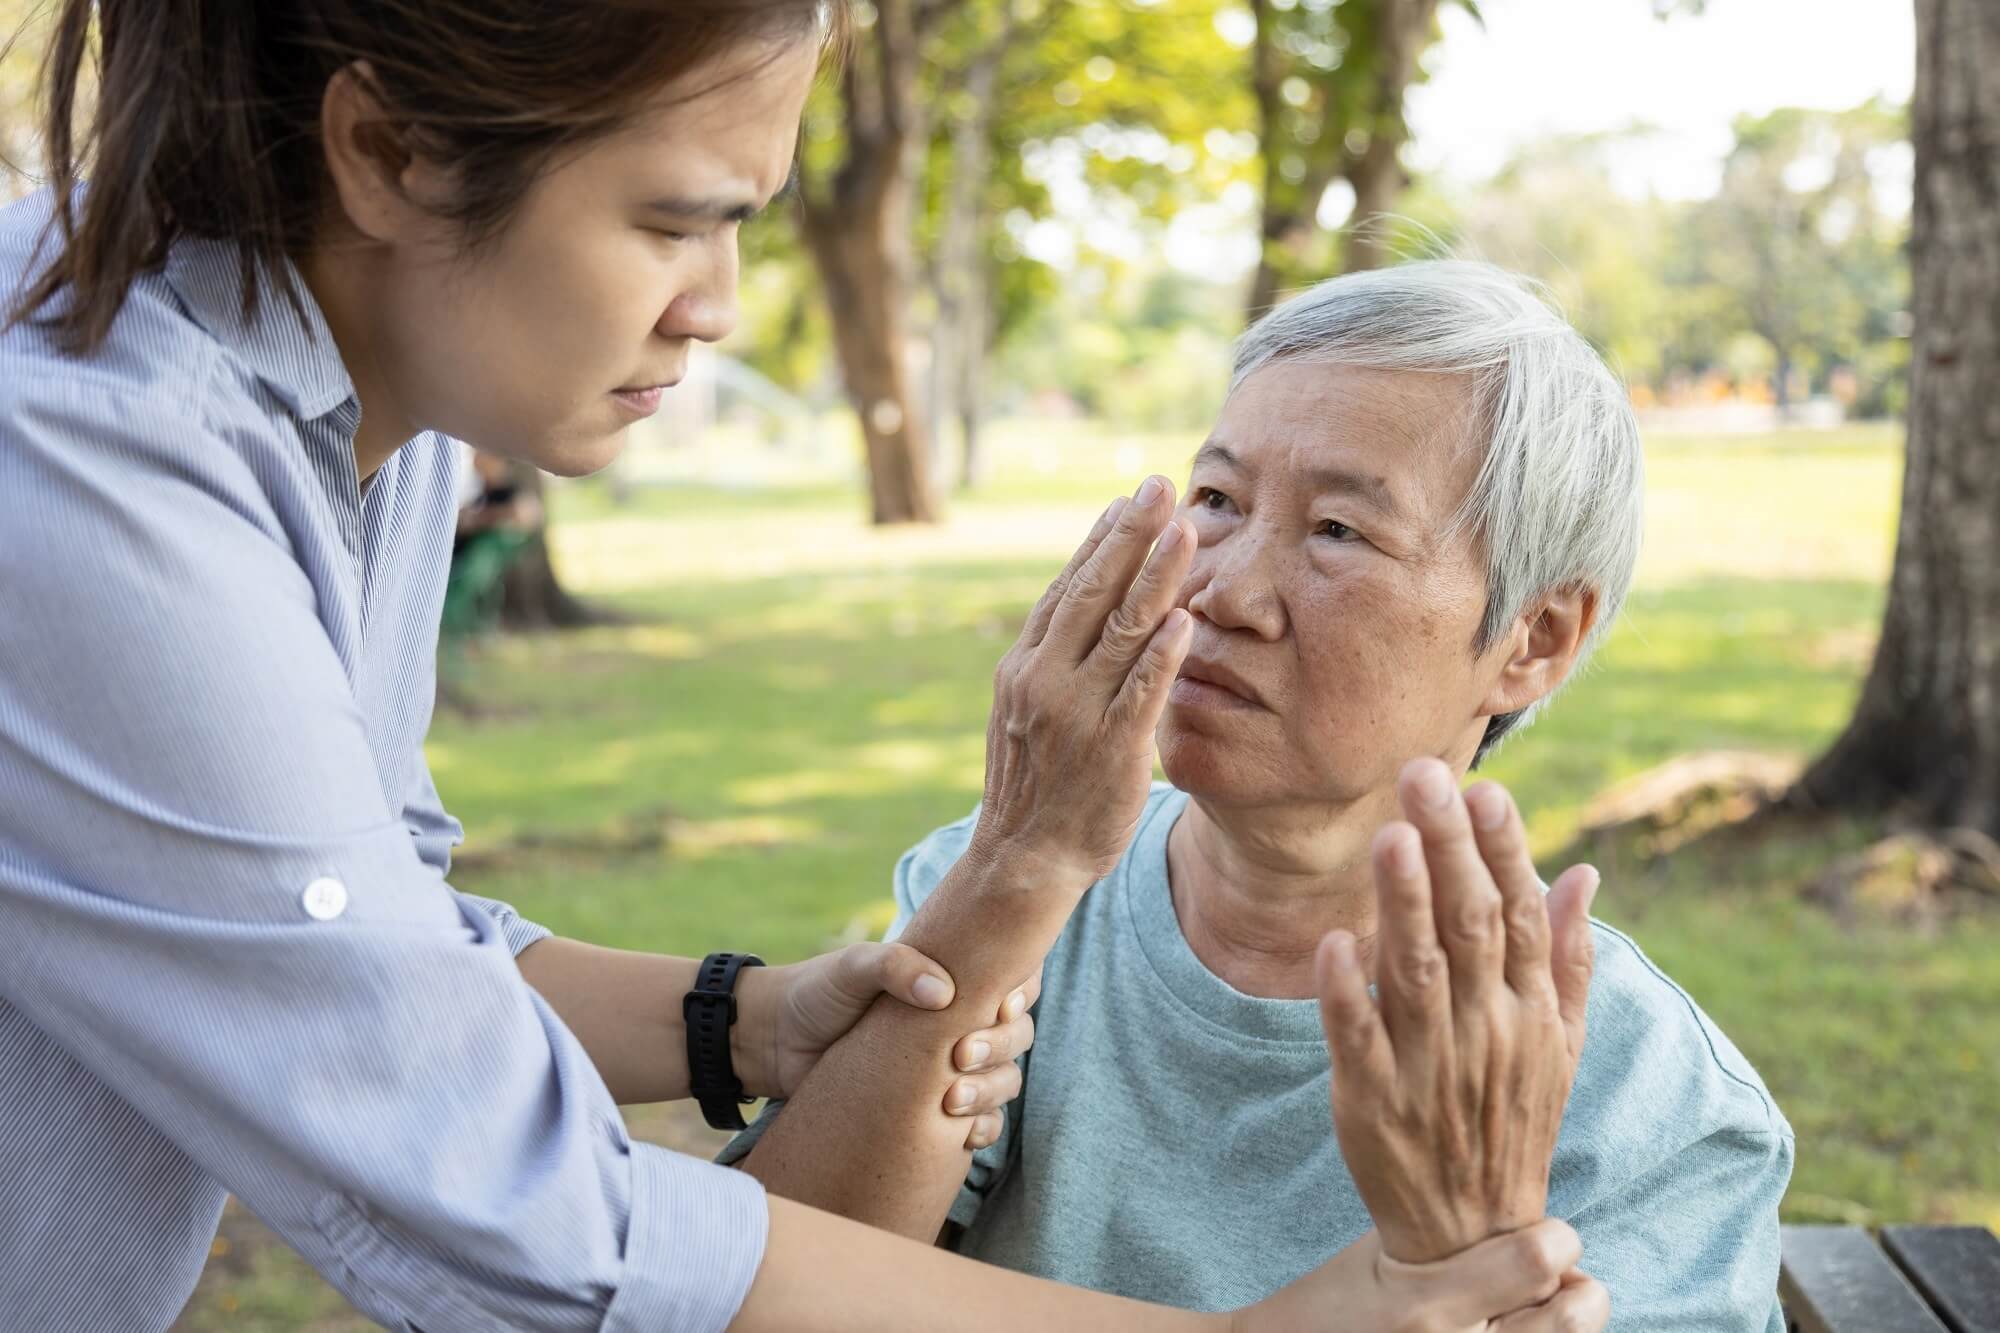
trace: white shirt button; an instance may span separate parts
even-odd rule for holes
[[[348,901],[348,895],[344,885],[339,880],[329,877],[322,877],[311,882],[306,888],[302,896],[302,904],[308,915],[314,919],[322,921],[332,920],[343,913]]]

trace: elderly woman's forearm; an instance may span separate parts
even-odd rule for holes
[[[964,1121],[944,1114],[942,1099],[956,1075],[949,1054],[957,1038],[992,1015],[1007,995],[1038,968],[1077,904],[1077,892],[1031,884],[1017,868],[960,863],[921,908],[901,938],[944,966],[958,983],[953,1005],[945,1011],[927,1012],[878,1003],[853,1031],[830,1049],[742,1165],[774,1193],[924,1241],[936,1235],[970,1167]]]

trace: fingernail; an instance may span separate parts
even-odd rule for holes
[[[990,1056],[991,1052],[990,1044],[984,1041],[975,1041],[969,1047],[967,1053],[967,1068],[983,1066]]]
[[[1120,496],[1113,500],[1107,509],[1102,521],[1109,522],[1115,522],[1122,513],[1128,502],[1128,497]]]
[[[1170,552],[1180,543],[1184,536],[1184,531],[1181,524],[1176,521],[1169,523],[1157,542],[1157,553],[1164,554]]]
[[[1162,490],[1162,483],[1156,475],[1148,478],[1140,487],[1134,498],[1136,503],[1143,507],[1149,505],[1159,498]]]
[[[1008,1021],[1018,1018],[1026,1006],[1026,998],[1024,992],[1016,991],[1009,996],[1003,1007],[1003,1018]]]
[[[1583,897],[1584,914],[1588,915],[1595,898],[1601,886],[1601,875],[1595,868],[1591,866],[1589,882]]]
[[[940,1009],[946,1007],[950,1000],[952,992],[950,986],[936,975],[926,973],[920,976],[913,985],[913,993],[919,1004],[927,1008]]]
[[[969,1085],[961,1085],[954,1090],[953,1097],[953,1105],[956,1110],[970,1107],[974,1101],[976,1096],[975,1089]]]
[[[1479,788],[1467,795],[1467,800],[1476,824],[1482,829],[1490,831],[1497,830],[1505,823],[1508,811],[1508,800],[1500,788],[1488,786]]]
[[[1434,810],[1442,810],[1448,805],[1455,788],[1448,771],[1440,764],[1426,764],[1420,770],[1415,784],[1420,798],[1425,805]]]

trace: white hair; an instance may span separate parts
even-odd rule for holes
[[[1481,261],[1427,260],[1349,274],[1320,283],[1271,310],[1241,337],[1229,390],[1274,361],[1308,361],[1376,369],[1463,375],[1472,386],[1475,427],[1485,446],[1480,469],[1446,535],[1470,532],[1481,542],[1487,563],[1487,605],[1472,650],[1484,652],[1537,596],[1562,587],[1589,587],[1596,592],[1597,615],[1575,663],[1575,675],[1614,623],[1631,584],[1642,530],[1643,462],[1637,423],[1622,381],[1561,315],[1538,283]],[[1510,730],[1531,720],[1541,704],[1491,719],[1479,757]]]

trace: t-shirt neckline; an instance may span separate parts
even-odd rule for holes
[[[1155,803],[1121,865],[1120,888],[1128,909],[1126,915],[1141,951],[1160,983],[1195,1016],[1233,1037],[1289,1044],[1303,1044],[1323,1053],[1324,1041],[1317,1001],[1253,996],[1239,991],[1207,968],[1189,945],[1173,905],[1167,854],[1168,837],[1189,803],[1188,793],[1171,789]]]

